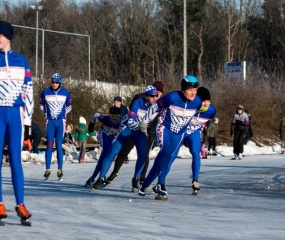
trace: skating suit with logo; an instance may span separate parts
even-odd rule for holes
[[[46,115],[46,119],[50,120],[55,119],[65,119],[67,114],[71,111],[72,107],[72,102],[70,94],[66,89],[62,87],[60,88],[56,91],[52,89],[52,87],[45,89],[42,93],[40,99],[40,108]]]
[[[188,101],[184,96],[181,91],[175,91],[166,95],[161,98],[154,104],[158,105],[150,108],[158,108],[155,110],[160,112],[163,108],[165,109],[161,114],[158,120],[160,124],[167,128],[174,133],[179,134],[186,132],[189,123],[192,117],[197,111],[201,106],[201,99],[196,96],[193,101]]]
[[[11,51],[6,52],[0,51],[0,106],[7,107],[19,107],[21,106],[25,108],[24,113],[24,124],[30,125],[34,106],[33,91],[33,84],[32,82],[30,68],[26,59],[24,56],[15,52]]]
[[[147,113],[150,106],[146,100],[145,98],[141,98],[134,101],[130,110],[129,114],[129,118],[127,124],[128,127],[133,130],[136,131],[139,129],[139,124],[143,119],[146,114]],[[157,115],[156,113],[155,117]]]
[[[102,147],[103,143],[103,138],[102,134],[104,134],[108,136],[112,136],[113,135],[114,137],[117,136],[118,132],[120,131],[121,119],[120,119],[116,122],[112,122],[109,116],[99,115],[101,116],[97,119],[103,124],[98,130],[98,140]]]
[[[187,133],[188,135],[193,133],[197,131],[200,131],[203,125],[208,121],[214,117],[216,113],[216,111],[215,107],[211,104],[205,112],[201,112],[199,111],[193,116],[190,122],[187,127]]]

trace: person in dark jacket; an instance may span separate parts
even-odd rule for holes
[[[242,160],[242,156],[243,150],[244,140],[249,127],[249,120],[248,115],[244,112],[244,108],[243,105],[238,105],[238,106],[231,123],[230,136],[234,135],[233,147],[233,151],[234,155],[231,159],[232,160]]]
[[[246,110],[245,109],[245,113],[247,113],[249,120],[249,125],[244,141],[244,145],[246,145],[250,139],[251,138],[253,137],[253,131],[251,125],[251,118],[250,113]]]
[[[217,155],[216,150],[216,135],[219,130],[218,124],[219,120],[216,116],[210,123],[207,129],[208,147],[208,155]]]
[[[121,113],[121,117],[126,116],[124,115],[128,114],[129,110],[126,106],[122,104],[122,98],[120,96],[116,96],[115,98],[114,96],[114,103],[113,105],[118,108],[119,108]]]
[[[38,154],[39,152],[38,147],[40,143],[41,139],[44,135],[41,129],[36,123],[32,122],[31,128],[32,132],[31,138],[32,144],[32,153],[34,153]]]

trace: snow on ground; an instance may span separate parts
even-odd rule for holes
[[[123,165],[118,177],[114,182],[105,188],[92,192],[83,186],[96,165],[96,161],[84,164],[76,164],[66,160],[63,168],[64,176],[64,182],[58,182],[56,175],[57,164],[53,164],[50,180],[44,182],[43,177],[46,165],[23,162],[25,177],[25,203],[28,209],[32,214],[32,227],[21,226],[14,210],[15,202],[10,173],[10,169],[7,164],[3,164],[2,171],[3,198],[8,214],[6,226],[1,227],[1,239],[9,240],[20,239],[38,240],[55,239],[87,239],[200,239],[204,240],[215,239],[284,239],[285,233],[284,223],[285,219],[284,211],[285,187],[285,155],[269,152],[264,149],[260,152],[249,145],[245,152],[244,160],[229,160],[232,155],[232,148],[227,151],[225,147],[219,147],[219,151],[227,157],[217,156],[202,160],[201,172],[199,180],[202,187],[197,196],[191,195],[191,160],[185,151],[181,150],[181,157],[176,159],[168,176],[166,185],[169,195],[168,201],[156,201],[149,188],[145,198],[137,199],[136,194],[131,192],[131,179],[134,172],[135,160]],[[254,152],[259,154],[249,155]]]
[[[250,140],[247,145],[244,145],[244,155],[267,154],[277,154],[281,151],[280,145],[267,146],[257,147],[255,143]],[[41,154],[34,154],[27,151],[22,151],[22,162],[28,162],[40,164],[45,164],[45,156],[44,152]],[[100,148],[86,153],[85,158],[88,163],[95,163],[99,158],[101,152]],[[222,156],[233,156],[233,147],[225,145],[217,146],[218,153]],[[78,163],[78,153],[72,152],[71,154],[63,156],[65,163]],[[178,154],[178,157],[183,158],[189,158],[189,149],[183,146],[182,146]],[[129,155],[129,160],[136,160],[137,158],[136,150],[137,149],[133,148]],[[150,158],[153,159],[155,158],[160,148],[156,147],[150,152]],[[52,156],[52,164],[57,162],[56,154],[56,150]]]

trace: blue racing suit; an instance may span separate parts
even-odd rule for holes
[[[143,184],[147,187],[152,183],[157,176],[161,176],[161,179],[165,179],[167,173],[173,161],[176,157],[183,141],[189,124],[194,114],[200,109],[202,101],[197,95],[194,100],[190,101],[186,99],[181,91],[174,91],[164,96],[158,100],[155,104],[151,106],[145,119],[151,119],[154,112],[160,111],[164,108],[160,115],[158,124],[156,128],[156,134],[160,148],[160,150],[148,175]]]
[[[119,118],[117,122],[112,122],[109,116],[100,115],[98,119],[103,125],[99,128],[98,133],[98,140],[102,148],[102,151],[94,171],[91,177],[92,181],[93,181],[101,170],[103,161],[109,152],[113,141],[116,135],[117,135],[121,125],[121,118]]]
[[[24,203],[24,177],[22,168],[21,157],[22,146],[23,144],[24,125],[31,126],[31,120],[34,108],[33,90],[33,86],[29,64],[24,56],[15,52],[11,51],[6,52],[0,51],[0,155],[2,160],[5,139],[7,141],[9,158],[12,178],[12,182],[17,205]],[[2,202],[2,161],[1,159],[0,168],[0,202]]]
[[[63,156],[62,143],[65,129],[66,121],[66,115],[71,111],[72,107],[72,102],[70,94],[67,89],[61,87],[57,90],[55,90],[51,87],[46,89],[41,93],[40,100],[40,109],[45,113],[46,123],[46,133],[47,143],[46,156],[45,154],[46,160],[46,169],[50,169],[52,154],[52,148],[54,143],[54,139],[55,139],[57,154],[58,165],[58,169],[62,170],[63,160]]]
[[[149,105],[145,98],[141,99],[137,99],[133,104],[130,110],[127,121],[125,125],[121,128],[120,132],[113,142],[108,154],[103,161],[101,170],[100,174],[100,178],[104,178],[106,175],[113,161],[122,148],[124,144],[129,138],[133,139],[137,152],[138,159],[136,163],[134,177],[136,178],[140,177],[142,171],[146,160],[147,154],[147,134],[139,130],[139,124],[142,120],[147,111],[148,111]]]
[[[187,128],[187,132],[184,136],[184,141],[186,141],[188,145],[190,152],[192,156],[192,175],[193,179],[198,180],[200,170],[201,162],[200,158],[201,140],[201,134],[200,132],[204,124],[215,116],[216,112],[216,111],[215,107],[211,104],[206,111],[198,111],[192,118]],[[177,155],[179,151],[179,149],[177,149],[177,153],[173,154],[172,158],[167,170],[166,175],[163,170],[160,174],[158,181],[158,184],[165,184],[165,180],[166,176],[170,170],[172,164],[176,158]]]

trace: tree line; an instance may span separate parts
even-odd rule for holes
[[[171,83],[181,76],[183,64],[183,0],[119,0],[115,1],[107,0],[85,0],[79,5],[72,1],[60,0],[42,0],[37,5],[43,6],[43,10],[38,11],[38,27],[44,29],[89,35],[91,40],[91,78],[111,82],[122,82],[134,84],[141,84],[156,79],[165,79]],[[275,80],[282,78],[284,74],[285,46],[284,16],[285,0],[187,0],[187,65],[188,73],[198,76],[206,81],[214,81],[223,74],[223,66],[224,62],[246,61],[250,72],[259,73],[261,77],[271,77]],[[88,39],[84,37],[45,32],[44,49],[45,75],[50,75],[55,71],[60,71],[63,75],[83,79],[88,79]],[[0,2],[0,18],[22,26],[36,27],[36,21],[37,13],[28,7],[33,4],[23,3],[19,0],[19,4],[11,4],[5,1]],[[21,52],[27,56],[30,62],[33,72],[35,72],[35,30],[21,28],[17,28],[13,46],[15,50]],[[39,31],[38,45],[39,49],[39,75],[41,75],[42,46],[42,32]]]

